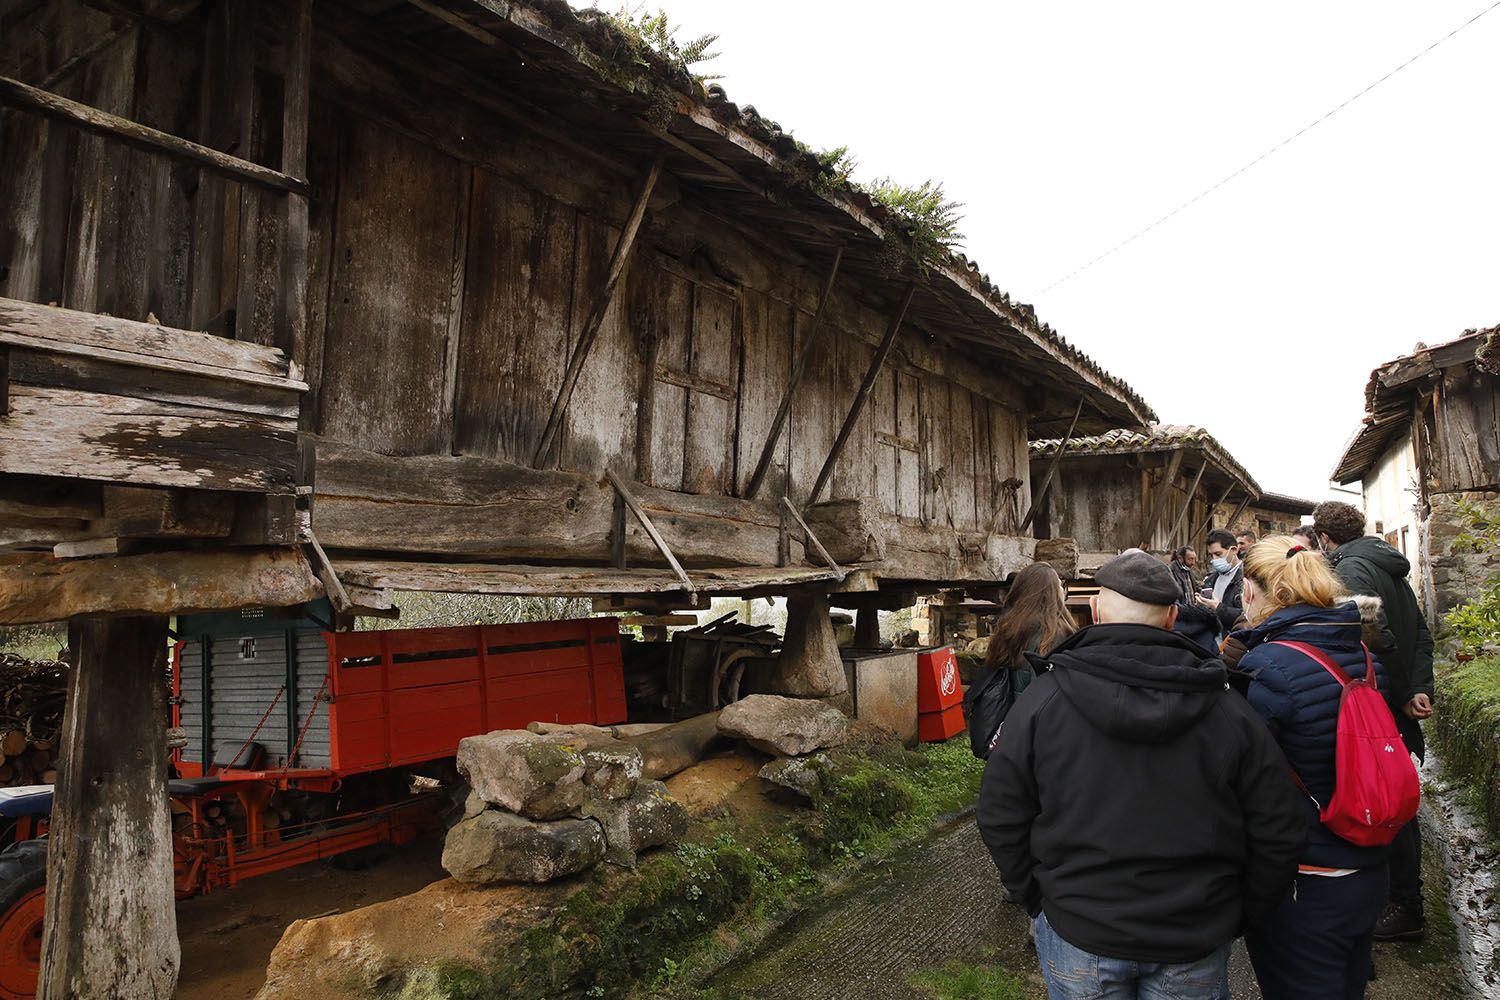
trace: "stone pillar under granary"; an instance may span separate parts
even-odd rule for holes
[[[787,622],[781,651],[770,681],[773,693],[798,697],[823,698],[847,694],[847,685],[830,615],[829,597],[826,593],[795,589],[789,594]]]

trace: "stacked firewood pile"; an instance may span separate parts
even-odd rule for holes
[[[31,660],[12,653],[0,653],[0,756],[0,787],[54,783],[56,776],[55,765],[66,697],[68,664],[54,660]]]

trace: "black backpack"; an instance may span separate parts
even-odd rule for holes
[[[987,759],[999,730],[1015,699],[1010,669],[1001,666],[969,686],[964,695],[963,704],[973,754],[980,759]]]

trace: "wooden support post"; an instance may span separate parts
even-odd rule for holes
[[[875,605],[871,604],[857,608],[856,613],[854,647],[861,649],[879,649],[881,644],[880,637],[879,609]]]
[[[617,493],[637,519],[658,550],[664,557],[673,571],[683,584],[683,588],[690,596],[696,594],[696,588],[646,512],[628,490],[625,484],[615,472],[607,469],[606,474]]]
[[[276,343],[292,361],[297,372],[307,372],[308,347],[306,334],[309,237],[309,206],[306,194],[292,193],[285,198],[285,226],[281,262],[281,287],[277,302]],[[311,0],[293,0],[288,4],[289,19],[285,66],[282,135],[282,172],[293,177],[307,177],[307,163],[312,22]]]
[[[1229,495],[1237,483],[1232,478],[1218,498],[1209,508],[1207,517],[1203,527],[1202,534],[1206,535],[1208,531],[1213,529],[1214,514],[1221,505],[1226,502]]]
[[[540,468],[546,460],[559,434],[562,420],[582,369],[613,299],[615,291],[623,276],[652,192],[661,174],[665,152],[658,152],[652,161],[635,203],[614,250],[607,275],[581,331],[533,460],[533,466]]]
[[[816,503],[833,472],[834,467],[863,410],[877,378],[891,350],[902,323],[916,291],[916,281],[910,281],[907,286],[885,335],[874,356],[837,437],[806,502],[806,507]]]
[[[215,171],[237,180],[284,192],[310,193],[306,181],[237,157],[31,86],[13,78],[0,76],[0,103],[28,111],[131,146]]]
[[[1180,467],[1184,452],[1179,448],[1172,452],[1166,466],[1158,495],[1153,503],[1150,515],[1146,524],[1143,540],[1140,547],[1148,550],[1157,527],[1165,512],[1172,485]]]
[[[0,417],[5,416],[9,411],[9,347],[5,345],[0,345]]]
[[[1208,460],[1204,458],[1188,489],[1183,508],[1168,534],[1168,548],[1174,548],[1176,543],[1176,536],[1188,520],[1191,509],[1191,504],[1200,484],[1208,465]]]
[[[770,680],[772,693],[796,697],[824,698],[847,694],[848,686],[831,620],[828,595],[808,588],[796,588],[788,594],[787,619],[782,647]]]
[[[135,1000],[168,1000],[174,995],[180,962],[173,891],[173,868],[167,792],[166,689],[167,618],[162,616],[75,619],[69,628],[73,658],[49,834],[44,930],[37,996],[43,1000],[83,997],[120,997]]]
[[[1059,467],[1063,455],[1076,429],[1084,403],[1084,398],[1080,396],[1073,416],[1066,432],[1049,462],[1041,484],[1033,490],[1031,502],[1019,528],[1020,533],[1026,532],[1032,523],[1041,504],[1044,500]]]
[[[787,385],[785,389],[758,461],[744,494],[747,499],[755,498],[764,481],[775,452],[775,448],[790,412],[796,388],[804,374],[816,342],[821,320],[842,260],[843,250],[842,244],[837,249],[816,308]]]
[[[829,553],[788,498],[783,496],[781,501],[786,510],[801,528],[805,537],[806,544],[812,546],[838,580],[842,581],[846,575]]]

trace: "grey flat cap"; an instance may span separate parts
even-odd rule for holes
[[[1108,561],[1096,572],[1095,579],[1098,585],[1141,603],[1163,606],[1174,605],[1181,597],[1181,591],[1165,562],[1138,548],[1131,548]]]

